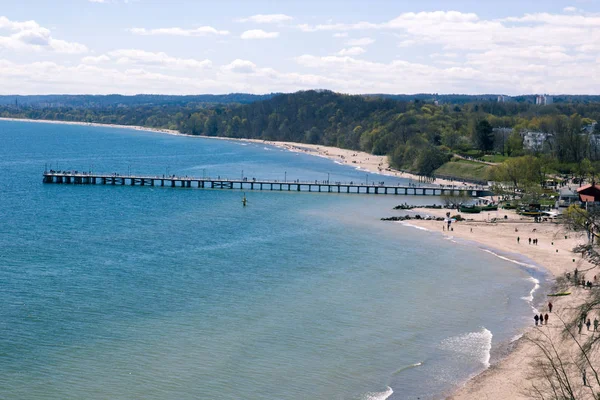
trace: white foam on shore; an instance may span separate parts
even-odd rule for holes
[[[499,258],[503,260],[508,261],[528,268],[539,269],[535,265],[522,262],[503,256],[496,253],[488,249],[482,249],[482,250]]]
[[[534,285],[530,292],[529,296],[523,297],[521,298],[524,300],[529,302],[529,303],[533,302],[534,297],[534,293],[538,290],[540,286],[539,284],[539,280],[533,277],[528,277],[527,280],[533,283],[534,283]]]
[[[386,390],[387,391],[379,392],[374,392],[365,394],[363,398],[365,400],[384,400],[390,397],[394,392],[392,388],[388,386]]]
[[[539,282],[541,281],[531,276],[526,279],[534,284],[534,285],[529,294],[529,296],[521,297],[521,299],[527,301],[532,307],[533,311],[537,313],[537,309],[532,305],[534,299],[534,295],[536,291],[540,288]],[[539,270],[539,268],[535,265],[522,262],[500,255],[490,250],[486,249],[482,249],[482,250],[499,258],[506,261],[528,268]]]
[[[490,365],[490,361],[493,335],[489,330],[484,327],[479,332],[472,332],[465,334],[448,338],[442,341],[441,346],[442,349],[450,351],[471,357],[482,363],[487,369]]]
[[[406,226],[418,229],[424,231],[431,231],[431,230],[426,228],[411,224],[407,222],[401,221],[399,221],[400,224]]]
[[[518,334],[512,337],[510,341],[512,343],[518,340],[522,337],[523,337],[523,333],[519,334]]]
[[[458,243],[455,239],[454,241],[454,236],[445,236],[444,239],[456,244]]]

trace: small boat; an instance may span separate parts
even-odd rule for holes
[[[519,213],[521,215],[531,217],[540,217],[545,215],[544,213],[536,210],[526,210]]]
[[[464,206],[460,206],[459,211],[465,213],[479,213],[483,210],[479,207],[477,207],[473,205],[466,205]]]
[[[498,210],[498,206],[496,205],[487,205],[482,207],[481,206],[481,211],[496,211]]]

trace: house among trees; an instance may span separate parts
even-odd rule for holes
[[[552,140],[554,135],[545,132],[533,131],[526,131],[522,133],[523,141],[523,146],[525,149],[537,152],[542,151],[546,142]]]
[[[600,203],[600,185],[593,183],[581,187],[576,190],[579,196],[579,200],[583,203],[585,203],[587,208],[588,203]]]
[[[559,191],[559,197],[557,203],[557,207],[568,207],[573,204],[577,204],[579,201],[579,196],[577,192],[573,190],[569,187],[562,187]]]

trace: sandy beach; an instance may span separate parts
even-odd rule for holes
[[[530,218],[522,218],[512,211],[499,210],[495,212],[462,215],[471,221],[453,223],[453,232],[442,231],[443,222],[418,220],[411,220],[409,224],[427,229],[434,234],[445,235],[477,243],[504,253],[524,255],[555,277],[561,277],[577,268],[581,271],[590,269],[587,273],[590,278],[597,273],[590,264],[571,251],[576,245],[587,241],[581,234],[565,233],[561,226],[552,222],[533,223]],[[535,337],[543,331],[558,340],[561,325],[555,316],[560,315],[566,318],[572,315],[588,293],[584,289],[573,287],[570,296],[552,298],[555,308],[547,326],[534,327],[532,310],[531,327],[526,329],[523,337],[516,342],[513,350],[504,358],[480,374],[471,379],[449,398],[456,399],[531,399],[531,376],[535,372],[531,362],[539,352],[527,338]],[[342,164],[347,165],[372,173],[418,180],[417,176],[391,169],[385,156],[376,156],[366,153],[326,146],[257,140],[208,137],[217,140],[239,140],[275,146],[294,152],[301,152],[330,159]],[[0,118],[2,120],[109,127],[147,131],[198,138],[203,136],[185,135],[173,130],[147,128],[136,126],[113,125],[73,122],[28,120]],[[421,215],[444,216],[447,210],[415,209],[411,211]],[[437,180],[435,184],[450,185],[457,185],[457,182]],[[528,238],[537,238],[539,242],[538,246],[528,244]],[[404,212],[390,210],[389,214],[381,216],[399,215]],[[538,307],[538,312],[549,312],[544,304]],[[494,217],[500,222],[491,222]]]
[[[410,220],[408,224],[427,229],[434,233],[473,242],[506,254],[518,254],[523,255],[545,269],[555,278],[563,276],[577,268],[585,273],[589,280],[599,272],[592,265],[571,251],[578,244],[586,243],[587,239],[582,234],[565,231],[562,226],[551,222],[533,223],[531,219],[519,216],[514,211],[500,210],[496,212],[476,214],[462,214],[462,217],[473,220],[453,223],[453,231],[442,230],[444,223],[438,221]],[[532,394],[532,377],[537,372],[532,363],[540,354],[540,350],[528,338],[538,338],[543,334],[547,334],[558,343],[563,325],[557,318],[567,319],[577,314],[576,308],[583,303],[589,291],[580,287],[569,287],[571,295],[562,297],[548,297],[554,305],[548,324],[540,327],[534,326],[534,310],[532,310],[531,326],[524,331],[521,339],[517,340],[511,352],[504,358],[480,374],[470,380],[449,398],[454,399],[526,399],[535,398]],[[412,211],[422,216],[444,216],[448,210],[414,209]],[[571,342],[561,348],[567,354],[573,355],[577,353],[577,349]],[[548,313],[547,300],[537,307],[537,313]],[[577,370],[573,371],[573,381],[582,382]],[[585,327],[581,339],[586,339],[590,333]],[[529,238],[538,239],[539,245],[529,244]],[[592,394],[581,393],[582,398],[593,398]],[[492,218],[497,218],[499,222],[491,222]],[[456,215],[456,210],[452,210],[452,215]]]

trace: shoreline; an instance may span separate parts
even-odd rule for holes
[[[549,223],[534,224],[510,211],[500,210],[495,212],[478,214],[463,214],[474,221],[454,222],[454,232],[441,231],[443,222],[416,220],[410,220],[409,225],[428,230],[432,233],[439,233],[448,238],[456,238],[471,242],[502,254],[518,254],[531,260],[546,271],[553,280],[576,267],[580,269],[589,268],[590,264],[573,255],[571,250],[578,241],[582,239],[582,235],[569,234],[568,240],[559,237],[561,226]],[[515,399],[528,399],[522,392],[528,385],[530,369],[527,365],[535,351],[531,344],[521,338],[511,343],[510,349],[496,362],[477,375],[469,378],[462,386],[448,394],[450,399],[508,398]],[[294,152],[301,152],[330,159],[352,167],[357,167],[376,174],[387,175],[389,166],[385,157],[331,147],[287,142],[277,142],[254,139],[243,139],[182,134],[178,131],[137,126],[64,121],[0,118],[5,121],[46,123],[129,129],[134,130],[197,138],[204,138],[266,144]],[[577,288],[573,288],[573,296],[552,299],[557,309],[571,307],[579,301],[584,292]],[[411,211],[422,215],[445,216],[446,209],[437,210],[416,208]],[[535,236],[541,240],[540,245],[536,247],[526,244],[527,235],[533,235],[532,229],[536,229]],[[485,219],[502,216],[510,214],[510,219],[494,224]],[[522,336],[531,335],[537,330],[532,325],[523,329]],[[393,176],[410,179],[411,174],[392,170]],[[519,229],[522,242],[516,244],[514,227]],[[436,180],[436,184],[451,184]],[[405,211],[394,211],[397,216]],[[576,263],[570,262],[575,257]]]
[[[474,245],[483,250],[488,249],[495,257],[507,257],[507,261],[519,264],[529,264],[520,260],[515,260],[505,255],[518,255],[535,263],[531,267],[541,268],[541,273],[547,276],[550,289],[557,278],[575,269],[584,270],[594,266],[571,251],[576,244],[588,241],[583,234],[564,231],[562,226],[552,222],[536,223],[511,211],[499,210],[495,212],[476,214],[461,214],[465,218],[473,220],[452,223],[454,231],[442,230],[443,222],[427,220],[410,220],[403,224],[438,234],[450,240],[457,239],[461,242]],[[508,344],[504,354],[502,349],[496,349],[501,356],[487,368],[478,374],[469,378],[458,387],[446,394],[446,398],[454,400],[489,399],[526,399],[531,398],[527,393],[531,386],[530,379],[534,371],[531,361],[538,355],[539,351],[527,337],[537,337],[539,330],[532,324],[527,326],[519,333],[519,338]],[[551,298],[555,308],[547,325],[539,329],[559,340],[560,332],[558,322],[552,318],[556,313],[563,318],[571,318],[576,311],[576,307],[584,301],[588,292],[578,287],[569,287],[573,295]],[[422,215],[444,216],[448,210],[415,208],[412,212]],[[532,315],[540,312],[547,313],[547,300],[543,298],[537,303],[531,301]],[[539,245],[528,244],[529,237],[539,239]],[[491,218],[498,218],[500,222],[491,222]]]
[[[452,186],[459,188],[465,188],[478,186],[457,180],[437,179],[433,182],[421,182],[422,176],[394,169],[388,163],[387,156],[378,156],[363,152],[329,146],[279,141],[271,141],[259,139],[235,138],[216,136],[194,135],[182,133],[175,130],[129,125],[107,124],[76,121],[69,121],[11,118],[0,117],[0,121],[41,123],[99,127],[127,129],[165,134],[184,137],[236,141],[269,145],[292,152],[301,153],[326,158],[342,165],[346,165],[367,172],[380,175],[406,179],[425,184]]]

